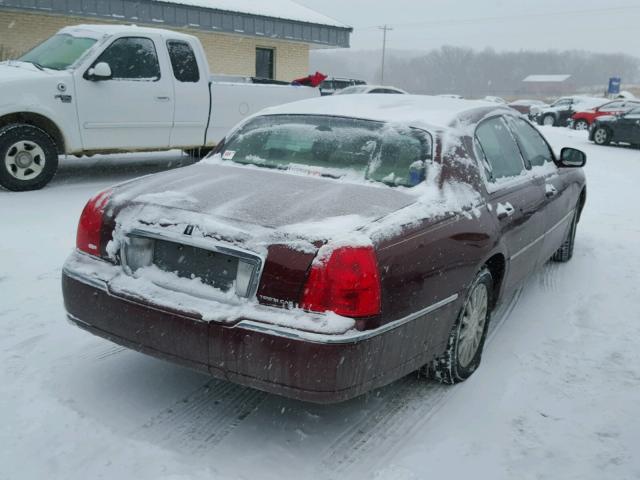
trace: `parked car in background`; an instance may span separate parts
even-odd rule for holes
[[[464,97],[460,95],[456,94],[440,94],[436,96],[443,98],[458,99],[463,99]]]
[[[507,102],[503,98],[495,96],[486,96],[483,99],[484,101],[488,101],[494,103],[502,104],[506,104]]]
[[[407,92],[401,89],[394,87],[389,86],[369,85],[360,85],[356,86],[351,86],[338,91],[335,93],[336,95],[355,94],[407,94]]]
[[[640,106],[621,114],[608,116],[603,116],[596,118],[591,127],[589,133],[589,140],[599,145],[607,145],[611,143],[623,143],[630,144],[637,147],[640,146]]]
[[[535,108],[541,109],[550,106],[547,104],[539,100],[521,99],[508,103],[509,107],[525,115],[530,115],[532,107],[537,107]]]
[[[312,88],[252,83],[212,82],[205,54],[197,37],[167,30],[117,25],[81,25],[65,28],[18,59],[0,64],[0,185],[10,190],[30,190],[43,188],[56,174],[59,154],[84,154],[181,149],[193,154],[214,146],[235,123],[267,106],[318,96],[318,90]]]
[[[557,100],[547,107],[540,108],[535,106],[531,107],[532,119],[541,125],[552,126],[567,126],[569,123],[573,114],[577,111],[594,108],[606,103],[608,100],[604,98],[594,97],[572,96],[570,97],[563,97]]]
[[[576,112],[571,118],[571,127],[577,130],[587,130],[596,118],[607,115],[615,115],[623,113],[640,106],[640,100],[635,101],[631,100],[614,100],[598,107],[591,109]]]
[[[360,85],[366,85],[366,82],[362,80],[354,79],[332,77],[325,80],[320,84],[319,88],[322,96],[332,95],[338,91],[346,88],[351,86]]]
[[[186,365],[224,379],[290,397],[323,403],[347,400],[422,368],[443,383],[459,383],[479,367],[492,309],[534,269],[551,258],[562,263],[571,259],[578,220],[586,199],[583,152],[565,147],[558,158],[536,128],[509,108],[480,102],[411,95],[349,95],[302,101],[268,109],[235,128],[208,158],[195,165],[134,180],[101,192],[88,202],[78,224],[77,247],[63,267],[62,282],[65,306],[70,320],[83,329],[128,347]]]

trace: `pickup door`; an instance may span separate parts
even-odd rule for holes
[[[79,124],[84,150],[162,149],[168,147],[173,124],[174,106],[174,84],[166,48],[162,43],[162,37],[156,33],[143,36],[121,36],[110,39],[99,53],[95,54],[88,68],[77,69],[75,75]],[[106,62],[110,67],[113,77],[103,80],[92,79],[88,71],[99,62]]]

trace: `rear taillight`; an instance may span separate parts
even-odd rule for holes
[[[330,311],[342,316],[353,317],[365,317],[380,314],[380,283],[377,263],[373,247],[366,247],[339,247],[332,251],[327,258],[313,264],[303,291],[301,305],[306,310],[321,312]]]
[[[112,192],[111,190],[106,190],[99,193],[89,200],[82,211],[78,225],[76,241],[76,247],[82,251],[100,257],[103,220],[104,211]]]

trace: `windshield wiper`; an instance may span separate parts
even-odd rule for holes
[[[33,61],[27,61],[18,59],[17,61],[24,63],[28,63],[33,65],[37,68],[42,71],[44,71],[44,67],[38,63]]]

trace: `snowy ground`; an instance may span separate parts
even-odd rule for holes
[[[43,191],[17,194],[0,192],[0,442],[0,479],[188,479],[378,478],[406,480],[424,478],[551,479],[640,479],[640,234],[640,212],[637,195],[640,178],[640,150],[589,145],[584,133],[547,127],[544,131],[555,146],[575,146],[588,152],[588,201],[578,233],[575,257],[568,265],[549,264],[530,278],[522,290],[501,308],[495,323],[502,321],[487,346],[481,367],[468,382],[454,387],[444,387],[411,376],[383,389],[341,405],[319,406],[296,402],[229,384],[113,345],[69,325],[65,320],[59,284],[62,263],[74,245],[76,221],[87,197],[109,184],[186,161],[178,154],[135,155],[122,158],[64,161],[59,176]]]

